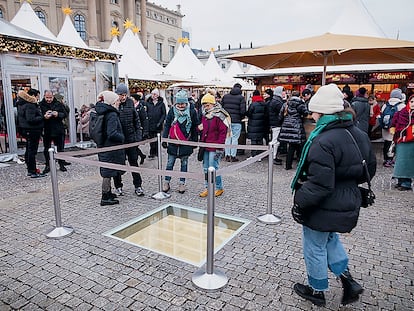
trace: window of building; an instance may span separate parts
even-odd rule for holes
[[[0,18],[4,18],[3,11],[2,7],[1,9],[0,7]]]
[[[221,63],[221,67],[222,69],[226,69],[226,64],[225,63]]]
[[[43,24],[47,26],[46,21],[46,15],[44,14],[45,13],[39,10],[36,10],[35,13],[38,17],[43,23]]]
[[[169,47],[169,56],[170,60],[174,57],[175,53],[175,46],[171,45]]]
[[[157,61],[162,61],[162,43],[157,42],[156,45],[156,57]]]
[[[110,3],[113,4],[119,4],[119,1],[117,0],[110,0]]]
[[[80,15],[81,14],[76,14],[74,17],[74,26],[77,31],[82,39],[85,40],[86,40],[86,25],[84,16]]]

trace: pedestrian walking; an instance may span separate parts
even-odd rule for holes
[[[104,126],[103,130],[105,139],[102,147],[109,147],[123,144],[125,138],[122,131],[122,126],[119,117],[119,108],[120,100],[118,94],[111,91],[104,91],[98,94],[98,101],[96,104],[95,108],[97,115],[104,115]],[[102,189],[101,206],[120,204],[116,194],[112,193],[111,188],[111,178],[115,179],[125,172],[108,168],[100,167],[100,174],[103,179],[102,182]],[[124,149],[116,149],[118,150],[107,151],[98,153],[98,159],[102,162],[125,165],[125,153]]]
[[[162,97],[160,97],[159,89],[154,89],[151,93],[151,95],[146,102],[148,119],[149,119],[149,138],[157,137],[157,134],[162,132],[163,127],[166,115],[166,109],[165,104]],[[150,150],[149,159],[154,158],[158,155],[158,151],[157,142],[150,142]]]
[[[357,184],[367,181],[361,157],[357,156],[360,152],[368,166],[369,173],[372,178],[376,171],[376,160],[368,135],[354,125],[354,114],[352,109],[344,108],[343,94],[334,83],[320,87],[309,103],[309,108],[316,123],[316,127],[306,142],[292,186],[294,193],[294,202],[292,213],[294,220],[302,225],[303,253],[307,272],[308,286],[297,282],[294,286],[294,291],[300,296],[319,306],[326,305],[324,293],[328,288],[328,268],[341,280],[343,288],[342,306],[357,301],[364,288],[351,277],[348,264],[349,258],[339,238],[339,233],[351,232],[357,223],[361,204],[361,194]]]

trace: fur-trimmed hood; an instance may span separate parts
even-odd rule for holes
[[[29,95],[28,93],[23,90],[20,90],[18,93],[18,97],[19,97],[25,101],[27,102],[36,104],[37,102],[37,98],[34,96]]]

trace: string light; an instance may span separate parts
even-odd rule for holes
[[[89,60],[93,60],[97,57],[101,60],[112,61],[116,60],[117,56],[111,53],[102,51],[90,50],[80,48],[73,50],[72,46],[59,45],[57,44],[43,42],[26,40],[22,38],[16,38],[0,36],[0,50],[4,52],[14,52],[26,54],[37,55],[45,55],[61,57],[75,57],[80,59]]]

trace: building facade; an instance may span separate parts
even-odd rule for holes
[[[175,12],[145,0],[41,0],[37,1],[33,0],[31,6],[38,16],[53,34],[58,34],[64,22],[65,16],[61,9],[69,6],[73,12],[71,16],[74,25],[81,37],[89,47],[108,48],[112,39],[110,31],[113,26],[118,27],[122,37],[124,30],[123,24],[126,19],[131,20],[140,30],[141,41],[151,57],[164,66],[170,61],[178,47],[177,39],[182,37],[182,17],[179,4]],[[11,21],[21,6],[21,1],[15,0],[0,0],[0,18]]]

